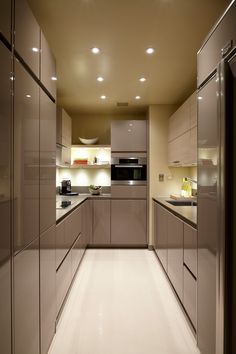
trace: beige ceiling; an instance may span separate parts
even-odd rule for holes
[[[58,89],[58,102],[70,113],[113,111],[122,109],[116,107],[116,102],[129,102],[129,110],[136,111],[145,110],[149,104],[169,104],[182,102],[196,87],[196,53],[207,33],[229,3],[227,0],[29,0],[30,5],[49,42],[57,61]],[[150,56],[144,53],[147,46],[152,46],[156,49],[154,54]],[[94,55],[89,51],[92,46],[98,46],[101,50],[100,54]],[[147,81],[141,84],[138,80],[141,76],[145,76]],[[104,76],[104,82],[100,83],[95,80],[99,76]],[[108,97],[103,102],[99,97],[104,94]],[[136,95],[142,96],[140,101],[134,100]]]

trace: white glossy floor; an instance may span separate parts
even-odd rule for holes
[[[153,252],[146,250],[106,250],[87,250],[59,323],[58,328],[50,349],[49,354],[199,354],[194,338],[186,322],[185,318]]]

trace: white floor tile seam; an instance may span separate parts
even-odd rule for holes
[[[184,315],[153,252],[146,250],[95,250],[89,249],[86,253],[77,275],[61,317],[49,354],[155,354],[199,354],[194,338],[189,328]]]

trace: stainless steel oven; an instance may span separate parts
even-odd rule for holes
[[[147,161],[146,157],[132,156],[126,157],[128,156],[112,156],[111,163],[111,184],[120,184],[133,185],[131,184],[140,185],[138,184],[145,185],[147,182]]]

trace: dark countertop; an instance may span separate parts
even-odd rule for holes
[[[180,218],[185,222],[189,224],[195,228],[197,228],[197,206],[174,206],[167,202],[167,200],[174,200],[169,197],[154,197],[152,199]]]
[[[56,202],[60,202],[64,200],[69,201],[71,201],[71,205],[70,205],[65,208],[60,209],[56,209],[56,223],[58,223],[68,215],[81,204],[86,200],[89,199],[110,199],[112,195],[108,194],[104,194],[106,193],[99,195],[83,194],[80,194],[76,196],[65,196],[57,195],[56,198]]]

